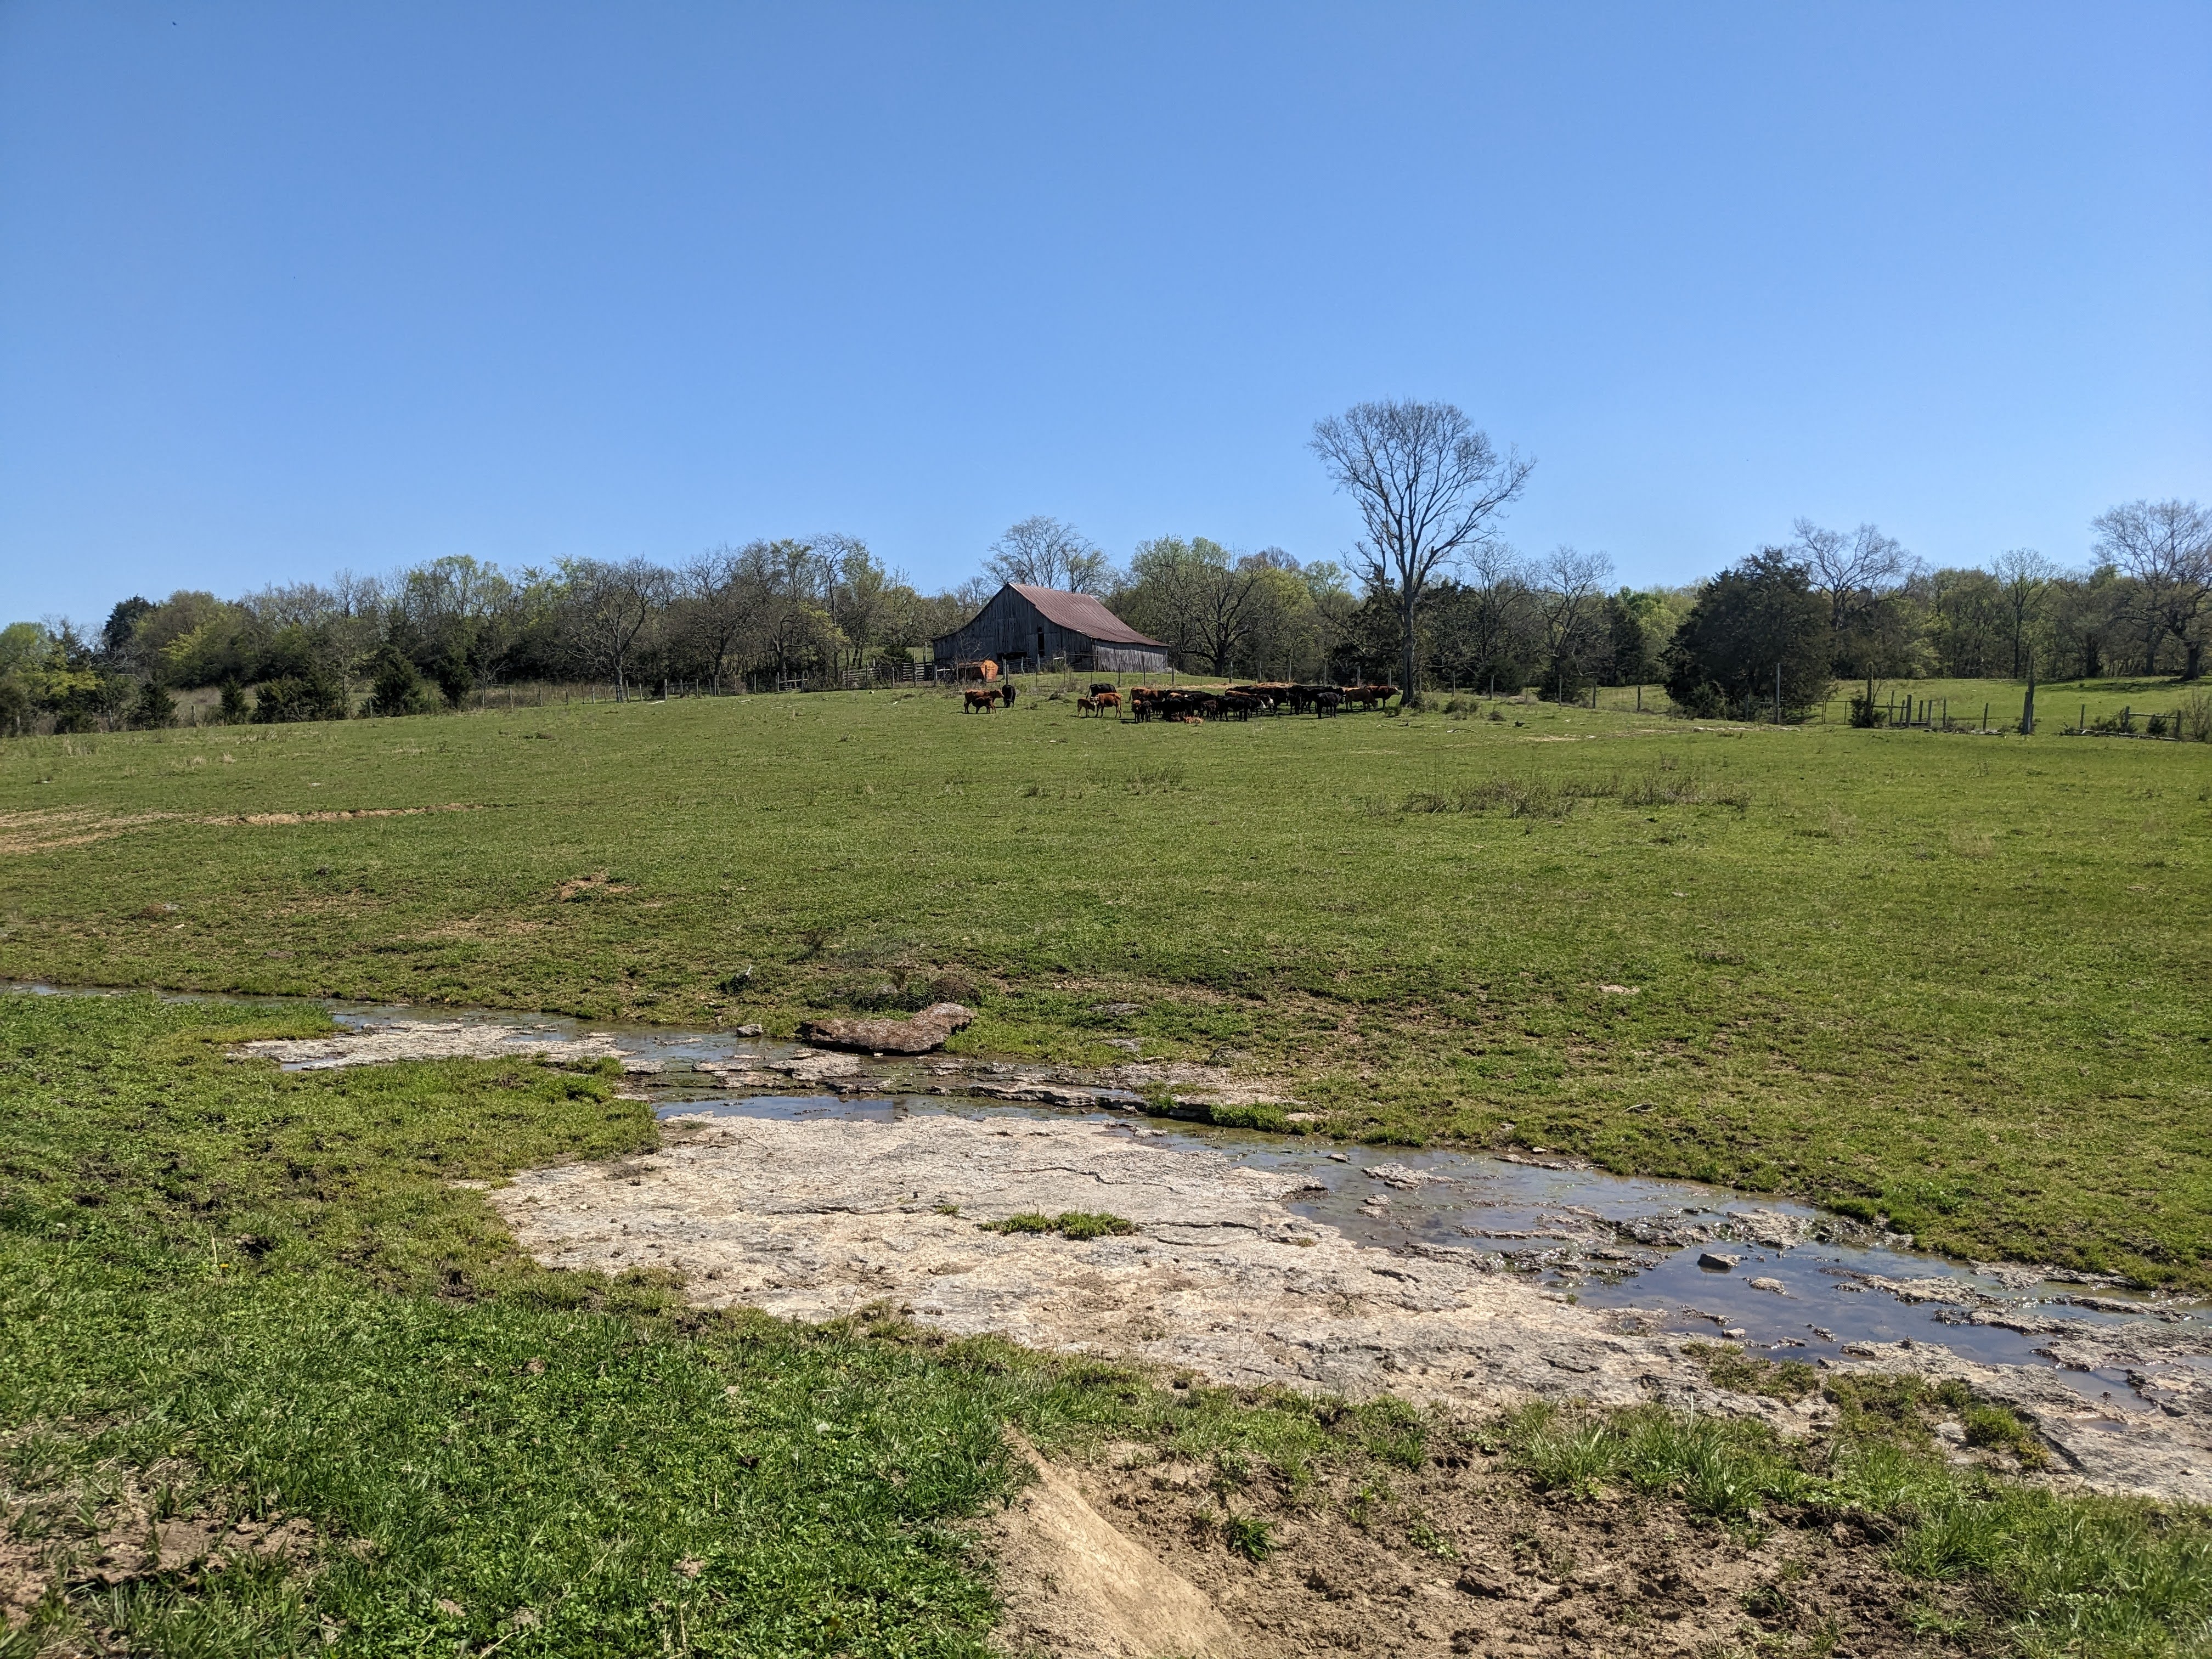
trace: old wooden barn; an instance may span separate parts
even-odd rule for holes
[[[1034,671],[1064,661],[1069,670],[1129,672],[1166,672],[1170,647],[1129,626],[1114,615],[1096,597],[1012,582],[1002,586],[974,618],[959,629],[933,639],[934,660],[940,668],[993,659],[1006,670]]]

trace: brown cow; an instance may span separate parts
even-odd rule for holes
[[[1098,707],[1097,700],[1088,696],[1083,696],[1076,698],[1076,704],[1079,714],[1096,714]]]
[[[998,700],[997,691],[994,689],[984,690],[970,689],[963,691],[963,713],[972,713],[980,710],[988,714],[994,711]]]
[[[1102,711],[1109,708],[1116,712],[1117,719],[1123,702],[1118,691],[1109,690],[1096,695],[1093,700],[1096,708]]]

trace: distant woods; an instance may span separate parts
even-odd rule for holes
[[[644,559],[564,561],[550,569],[509,572],[466,556],[444,557],[386,577],[273,586],[234,600],[183,590],[158,603],[135,597],[116,605],[97,633],[68,623],[17,623],[0,632],[0,728],[77,731],[171,724],[179,693],[218,688],[212,718],[260,721],[415,714],[461,706],[473,691],[520,684],[594,683],[618,698],[674,680],[726,690],[769,688],[798,676],[830,674],[888,659],[902,661],[963,617],[972,593],[924,596],[853,537],[832,536],[716,548],[673,568]]]
[[[503,688],[590,684],[617,699],[672,685],[732,692],[910,678],[927,672],[932,640],[967,621],[1005,580],[1094,594],[1192,672],[1310,682],[1376,683],[1577,701],[1595,686],[1660,685],[1686,714],[1801,718],[1840,679],[2201,675],[2212,620],[2212,517],[2193,503],[2136,501],[2095,520],[2087,568],[2070,569],[2031,549],[2001,551],[1982,567],[1929,568],[1871,524],[1845,532],[1800,519],[1789,534],[1696,586],[1640,589],[1615,585],[1609,558],[1565,546],[1525,556],[1502,538],[1504,511],[1525,491],[1534,464],[1496,447],[1450,404],[1362,404],[1316,427],[1312,449],[1359,514],[1363,532],[1340,559],[1302,560],[1276,546],[1247,552],[1205,536],[1163,535],[1139,543],[1121,565],[1071,525],[1040,515],[1012,526],[983,553],[980,574],[957,589],[926,595],[857,538],[839,534],[718,546],[675,567],[645,560],[574,560],[512,572],[466,556],[443,557],[385,576],[273,586],[234,599],[193,590],[118,602],[97,629],[60,619],[0,629],[0,732],[110,730],[173,725],[188,702],[195,720],[279,721],[427,714]]]

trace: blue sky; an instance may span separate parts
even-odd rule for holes
[[[1354,529],[1304,444],[1314,418],[1371,396],[1444,398],[1540,463],[1508,532],[1521,547],[1603,549],[1633,582],[1689,580],[1786,532],[1791,518],[1878,522],[1931,562],[1977,562],[2017,544],[2081,560],[2091,516],[2118,500],[2212,492],[2212,6],[1176,6],[144,4],[0,3],[0,613],[94,618],[125,592],[249,586],[463,552],[518,565],[570,555],[682,556],[724,540],[842,528],[928,586],[964,578],[1001,526],[1034,513],[1067,518],[1116,555],[1165,532],[1330,557]]]

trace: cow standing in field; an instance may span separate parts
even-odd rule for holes
[[[996,689],[970,689],[963,691],[963,713],[983,712],[987,714],[994,712],[997,705],[998,695]]]
[[[1096,693],[1092,700],[1096,708],[1102,712],[1109,708],[1115,712],[1118,720],[1123,701],[1117,690],[1109,690]]]
[[[1016,697],[1016,688],[1012,680],[1009,679],[998,688],[999,694],[1003,699],[1006,707],[1010,709],[1013,706]]]
[[[1095,697],[1103,695],[1116,692],[1118,688],[1112,683],[1091,683],[1088,688],[1089,694]]]
[[[1337,714],[1343,696],[1336,690],[1325,688],[1315,692],[1311,701],[1316,718],[1326,718]]]

